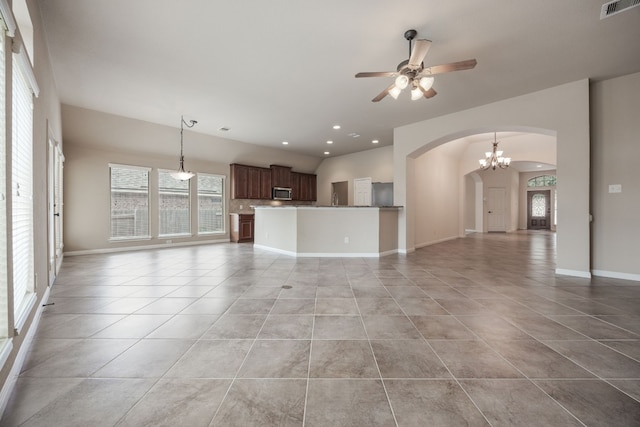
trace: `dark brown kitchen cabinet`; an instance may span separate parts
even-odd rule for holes
[[[316,175],[312,174],[300,173],[292,172],[291,176],[292,178],[292,195],[294,200],[305,201],[317,201],[317,179]]]
[[[260,168],[254,167],[250,167],[248,171],[248,199],[261,199],[261,172]]]
[[[271,169],[267,168],[260,168],[260,175],[261,173],[260,182],[260,199],[264,199],[267,200],[272,198],[272,173]]]
[[[291,167],[276,165],[271,165],[272,179],[272,187],[281,187],[288,188],[292,187],[291,177],[292,177]]]
[[[290,178],[290,186],[292,190],[292,200],[302,200],[300,197],[301,193],[300,184],[300,173],[292,172],[291,171]]]
[[[234,199],[271,199],[271,169],[237,164],[230,164],[231,186],[231,197]]]
[[[250,242],[254,240],[254,214],[242,214],[232,213],[230,216],[231,229],[230,234],[230,240],[237,243],[246,242]]]
[[[231,188],[231,198],[236,199],[245,199],[249,198],[249,171],[250,167],[244,165],[236,164],[230,164]]]

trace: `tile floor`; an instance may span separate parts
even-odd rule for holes
[[[543,232],[476,235],[423,248],[408,256],[390,256],[379,259],[296,259],[253,249],[250,244],[226,244],[66,258],[44,313],[31,350],[0,425],[9,426],[471,426],[640,426],[640,283],[601,278],[591,280],[554,276],[555,234]]]

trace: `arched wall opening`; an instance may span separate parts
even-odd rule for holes
[[[590,278],[589,178],[589,92],[588,79],[575,82],[416,123],[395,129],[394,136],[394,199],[396,204],[405,206],[399,217],[399,247],[402,252],[415,251],[415,212],[418,201],[416,160],[424,153],[450,141],[478,133],[497,131],[511,131],[557,135],[557,161],[558,191],[561,196],[558,202],[557,252],[557,273]],[[463,225],[462,200],[459,200],[457,212],[449,213],[458,217],[458,224]],[[457,175],[462,176],[478,167],[461,165]],[[462,199],[464,191],[464,180],[458,179],[458,197]],[[464,236],[464,227],[460,226],[459,236]]]

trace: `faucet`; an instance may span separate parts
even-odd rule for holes
[[[338,196],[337,192],[334,192],[332,196],[332,206],[338,206],[339,202]]]

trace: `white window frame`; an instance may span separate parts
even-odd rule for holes
[[[12,79],[13,83],[12,100],[12,157],[11,162],[12,184],[12,223],[13,289],[14,329],[19,333],[27,319],[37,299],[35,294],[36,280],[34,268],[33,179],[33,97],[39,95],[39,89],[28,57],[20,41],[13,39],[13,58]]]
[[[197,194],[196,201],[198,217],[198,235],[215,235],[224,234],[226,230],[225,227],[226,209],[227,207],[225,201],[225,191],[226,177],[223,175],[212,174],[202,173],[197,173]],[[218,178],[222,180],[221,186],[222,190],[220,195],[222,208],[222,212],[220,214],[221,218],[220,219],[222,225],[220,230],[210,231],[200,231],[203,225],[201,216],[200,201],[200,196],[207,196],[210,194],[202,194],[200,191],[199,178],[202,177],[209,177]]]
[[[109,242],[133,241],[146,240],[151,240],[151,221],[150,184],[151,168],[137,166],[117,164],[109,163],[109,193],[110,197],[109,210]],[[135,170],[147,173],[147,189],[146,193],[147,201],[147,216],[146,220],[147,226],[147,233],[134,236],[113,236],[112,221],[112,205],[113,189],[112,185],[111,172],[113,168]]]
[[[186,180],[184,181],[173,178],[170,174],[176,172],[173,170],[158,169],[158,187],[157,191],[158,209],[158,238],[177,237],[192,237],[191,227],[192,223],[191,218],[192,207],[191,186],[191,180]],[[164,225],[163,217],[164,211],[161,206],[162,202],[162,196],[163,192],[161,188],[161,184],[162,180],[161,175],[165,175],[169,178],[168,182],[183,183],[187,183],[187,192],[188,198],[187,205],[188,209],[187,216],[188,221],[187,226],[187,230],[183,232],[168,233],[163,231]]]

